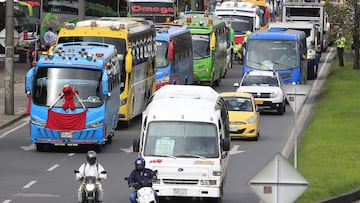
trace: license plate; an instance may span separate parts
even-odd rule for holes
[[[73,132],[61,132],[60,134],[61,138],[71,139],[73,135]]]
[[[263,100],[255,100],[255,103],[261,105],[259,104],[263,104]]]
[[[177,196],[186,196],[187,194],[187,189],[174,189],[174,195]]]

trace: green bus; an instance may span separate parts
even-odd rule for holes
[[[179,19],[173,22],[180,24],[185,24],[189,27],[192,37],[194,63],[194,83],[196,84],[214,86],[220,86],[221,80],[223,74],[223,70],[226,70],[227,62],[227,35],[228,35],[225,21],[213,17],[209,17],[206,12],[203,14],[196,14]]]

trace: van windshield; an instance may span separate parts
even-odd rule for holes
[[[216,125],[211,123],[195,122],[164,121],[157,121],[155,122],[150,122],[148,125],[147,135],[144,152],[144,156],[162,156],[190,158],[198,157],[211,158],[215,158],[219,157],[219,144]]]

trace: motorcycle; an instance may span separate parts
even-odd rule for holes
[[[84,176],[86,177],[82,177],[80,180],[82,183],[82,197],[83,203],[97,203],[98,195],[99,194],[98,187],[96,183],[98,181],[100,181],[100,179],[95,177],[96,176]],[[79,173],[79,171],[78,170],[74,170],[74,173]],[[102,171],[101,174],[106,174],[106,171]]]
[[[151,185],[153,184],[151,183],[157,181],[157,179],[155,178],[151,180],[149,180],[145,183],[140,184],[138,183],[129,183],[129,188],[131,189],[135,189],[137,193],[137,196],[136,201],[139,203],[159,203],[156,199],[154,193],[155,192]],[[127,181],[128,181],[128,177],[123,178]]]

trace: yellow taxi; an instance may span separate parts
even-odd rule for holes
[[[219,94],[224,100],[226,104],[228,111],[230,123],[229,122],[230,130],[230,134],[231,138],[244,138],[249,139],[258,140],[260,136],[260,114],[258,110],[254,99],[252,95],[248,93],[238,92],[226,92]]]

